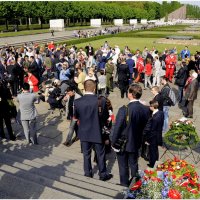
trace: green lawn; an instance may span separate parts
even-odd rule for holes
[[[108,41],[109,45],[113,47],[115,46],[113,45],[118,45],[122,51],[127,44],[133,53],[136,49],[138,49],[143,50],[145,46],[149,49],[151,49],[154,45],[159,52],[163,52],[165,48],[171,49],[172,48],[175,46],[177,47],[178,51],[179,54],[180,52],[185,46],[183,43],[183,45],[165,44],[156,44],[153,42],[157,39],[153,38],[141,38],[117,37],[114,37],[110,38],[102,39],[90,42],[95,49],[99,48],[100,46],[104,44],[105,41]],[[195,51],[200,50],[200,48],[197,46],[192,46],[192,45],[188,47],[190,48],[191,53],[195,53]],[[82,43],[75,45],[78,47],[84,47],[89,44],[88,43],[87,41],[86,43]]]

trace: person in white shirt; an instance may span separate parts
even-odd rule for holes
[[[156,86],[154,85],[159,86],[160,86],[160,78],[161,66],[161,62],[159,60],[158,56],[155,56],[155,57],[154,61],[155,59],[154,66],[154,71],[153,86]]]

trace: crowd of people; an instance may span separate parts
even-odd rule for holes
[[[81,38],[88,38],[98,36],[109,34],[116,34],[121,32],[121,30],[118,26],[118,28],[106,28],[98,30],[94,30],[82,31],[84,30],[80,31],[82,30],[74,31],[73,33],[74,37]]]
[[[187,46],[180,54],[180,61],[176,47],[159,52],[154,46],[150,51],[146,46],[142,51],[138,49],[133,53],[127,45],[123,50],[116,45],[112,48],[106,40],[101,47],[95,50],[91,44],[83,48],[78,48],[74,45],[70,47],[63,45],[56,44],[52,41],[51,43],[41,46],[37,44],[25,44],[21,47],[17,48],[10,46],[6,46],[0,50],[0,137],[5,139],[4,126],[3,121],[4,121],[11,141],[16,139],[11,126],[11,119],[17,117],[17,112],[13,100],[19,101],[20,123],[22,125],[27,143],[37,144],[36,123],[37,112],[35,106],[40,100],[49,104],[49,110],[59,109],[61,112],[65,111],[67,119],[70,120],[70,125],[66,140],[64,143],[67,147],[71,146],[74,142],[80,139],[82,152],[84,159],[84,175],[88,177],[93,177],[91,161],[91,152],[93,148],[95,152],[95,159],[99,168],[99,172],[100,180],[106,181],[113,177],[107,172],[105,158],[105,153],[109,153],[113,147],[116,152],[119,166],[120,180],[120,184],[124,186],[128,186],[130,182],[129,171],[129,165],[131,169],[131,177],[135,177],[138,170],[138,162],[139,152],[141,149],[141,155],[144,159],[149,160],[148,167],[153,167],[155,163],[159,158],[158,146],[163,146],[162,137],[169,127],[169,111],[170,107],[176,105],[176,100],[183,109],[183,115],[189,118],[193,118],[193,106],[196,99],[199,86],[200,52],[192,56]],[[114,88],[119,88],[121,99],[126,97],[130,100],[129,104],[120,108],[116,116],[116,121],[113,114],[112,99],[109,99],[109,94],[114,91]],[[140,101],[143,91],[149,88],[152,93],[152,100],[149,105]],[[176,96],[171,86],[172,82],[178,86],[178,96]],[[148,157],[145,153],[145,146],[149,144],[149,152]]]

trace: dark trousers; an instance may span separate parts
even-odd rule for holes
[[[180,86],[178,86],[178,96],[177,101],[178,99],[179,103],[181,103],[183,98],[183,91],[184,87]]]
[[[92,178],[92,172],[91,155],[92,150],[93,146],[97,155],[98,164],[99,172],[99,176],[103,178],[104,177],[107,175],[106,170],[105,152],[105,149],[104,144],[100,144],[89,142],[83,142],[82,140],[81,144],[84,158],[84,170],[85,176],[91,176]]]
[[[77,129],[78,131],[77,121],[73,119],[72,119],[70,123],[69,131],[66,139],[66,142],[71,143],[72,143],[72,141],[73,139],[72,140],[74,133],[75,133],[77,137]]]
[[[0,116],[0,137],[5,138],[4,128],[3,123],[3,119],[4,121],[6,126],[10,139],[14,137],[12,128],[11,123],[10,117],[7,115],[3,115],[5,116]]]
[[[152,168],[154,166],[156,161],[159,159],[159,155],[158,148],[157,139],[156,137],[152,137],[152,138],[148,140],[149,145],[150,143],[149,148],[149,163]]]
[[[17,96],[18,84],[18,80],[16,80],[11,82],[10,83],[10,84],[12,96]]]
[[[189,116],[193,116],[193,110],[194,100],[189,100],[191,101],[187,101],[186,104],[186,109],[187,107],[186,111],[186,115]]]
[[[134,153],[124,152],[122,153],[117,153],[117,157],[119,169],[120,179],[120,184],[127,187],[130,184],[129,179],[129,166],[131,170],[131,178],[136,176],[136,175],[138,171],[138,153]]]

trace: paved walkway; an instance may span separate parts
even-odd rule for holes
[[[68,31],[54,32],[54,36],[51,36],[51,33],[45,33],[30,35],[19,36],[9,37],[4,37],[0,38],[0,46],[4,46],[6,44],[11,45],[15,45],[16,43],[19,47],[19,43],[23,43],[22,44],[30,42],[39,41],[50,42],[51,40],[56,41],[61,41],[73,38],[75,39],[75,37],[73,35],[74,30],[79,30],[79,29],[75,27],[75,29],[73,30]],[[122,32],[124,31],[131,30],[131,26],[123,26],[119,28]],[[92,31],[96,30],[98,31],[103,29],[103,26],[102,28],[84,29],[80,30],[83,31],[88,31],[86,30]],[[113,26],[111,27],[105,27],[108,28],[110,30],[112,30],[118,28],[118,27]],[[142,25],[138,25],[134,28],[139,29],[143,26]],[[149,25],[148,28],[149,28],[153,25]]]
[[[51,142],[59,135],[59,131],[62,136],[59,140],[60,141],[57,145],[62,148],[62,144],[65,140],[66,139],[67,129],[69,126],[69,122],[63,117],[59,119],[59,118],[53,120],[53,122],[50,119],[50,126],[48,121],[51,117],[51,115],[45,118],[44,117],[48,113],[47,109],[49,108],[48,104],[46,103],[41,102],[41,103],[37,105],[40,114],[39,117],[38,124],[42,138],[43,139],[47,137],[48,139],[45,143]],[[113,93],[111,93],[109,98],[112,102],[112,103],[114,110],[114,114],[116,115],[119,108],[120,107],[125,104],[128,104],[128,99],[121,99],[120,96],[120,92],[118,88],[115,88]],[[200,93],[199,96],[197,100],[195,101],[194,106],[194,118],[193,120],[197,130],[197,131],[200,136]],[[177,105],[175,106],[170,108],[169,115],[169,123],[182,117],[183,117],[182,112],[182,111]],[[143,93],[141,100],[145,101],[148,105],[149,101],[153,98],[153,96],[150,91],[151,90],[144,90]],[[197,166],[199,174],[200,176],[200,162],[196,165],[191,154],[186,160],[191,163]],[[57,123],[56,124],[58,128],[58,132],[53,132],[50,137],[49,135],[50,131],[51,133],[51,127],[52,129],[51,123],[55,123]],[[198,158],[200,151],[200,143],[198,147],[194,152],[195,160],[198,160]],[[142,159],[140,159],[140,165],[143,170],[147,167],[146,162]],[[173,157],[171,153],[169,151],[163,156],[162,160],[164,160],[170,157],[171,158]],[[182,151],[182,156],[187,155],[189,151]],[[163,153],[164,151],[161,147],[160,152],[160,157]],[[176,93],[177,87],[172,85],[172,87]],[[79,149],[79,144],[75,144],[74,146]],[[170,151],[176,154],[177,156],[177,151]],[[58,113],[55,113],[55,116],[58,116]],[[39,140],[39,142],[41,138],[40,136]]]

